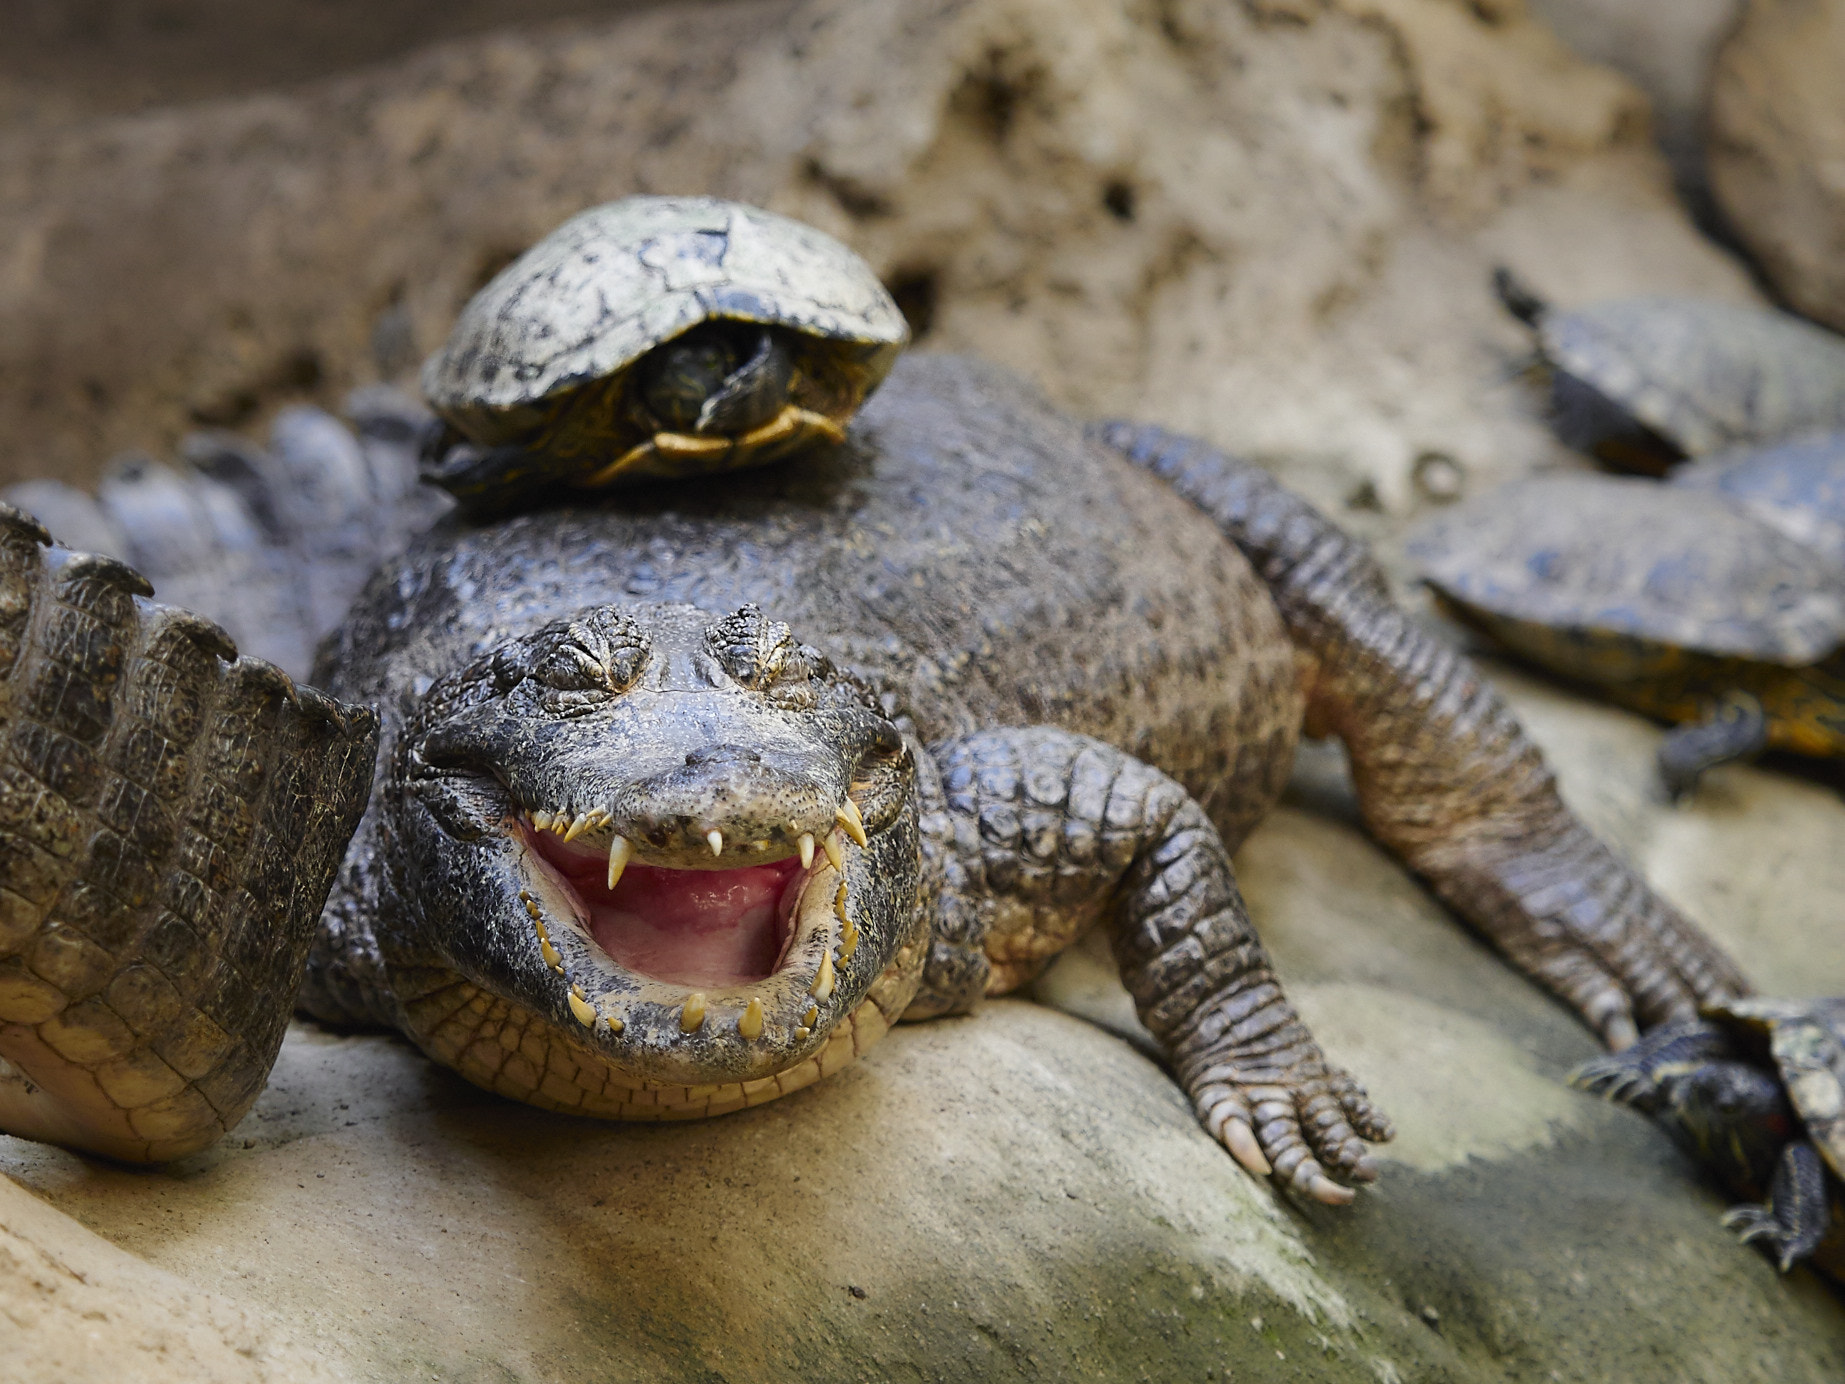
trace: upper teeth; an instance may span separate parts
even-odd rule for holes
[[[836,811],[836,828],[817,837],[812,831],[797,834],[797,851],[802,869],[811,869],[817,843],[836,872],[844,868],[841,833],[863,848],[869,842],[857,805],[849,798]],[[535,830],[556,832],[567,843],[592,830],[607,829],[614,821],[612,809],[600,806],[586,811],[531,809],[526,816]],[[625,837],[615,835],[609,845],[610,865],[608,883],[611,890],[634,852]],[[722,830],[710,829],[702,839],[713,855],[722,856],[726,844]],[[746,846],[746,850],[766,851],[770,843],[768,839]]]
[[[836,811],[836,817],[839,824],[859,847],[863,848],[868,845],[868,840],[863,824],[862,817],[856,804],[849,796]]]

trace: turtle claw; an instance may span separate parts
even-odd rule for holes
[[[1722,1216],[1721,1222],[1725,1228],[1735,1231],[1740,1242],[1747,1244],[1766,1242],[1780,1272],[1785,1274],[1798,1262],[1812,1253],[1816,1243],[1807,1243],[1809,1237],[1802,1235],[1797,1227],[1790,1227],[1777,1218],[1772,1205],[1747,1203],[1732,1208]]]
[[[1619,1055],[1590,1059],[1573,1070],[1566,1079],[1571,1086],[1614,1103],[1647,1112],[1656,1108],[1660,1098],[1659,1089],[1647,1074]]]
[[[1767,1203],[1743,1203],[1732,1208],[1722,1216],[1722,1225],[1737,1232],[1742,1243],[1766,1242],[1781,1272],[1787,1273],[1794,1264],[1811,1256],[1826,1236],[1830,1221],[1827,1174],[1818,1151],[1809,1141],[1797,1140],[1783,1148],[1769,1190]]]

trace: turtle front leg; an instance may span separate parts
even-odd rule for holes
[[[1349,1074],[1328,1063],[1286,997],[1248,918],[1223,842],[1200,806],[1173,780],[1110,745],[1062,730],[1033,728],[986,731],[932,749],[941,774],[941,799],[925,814],[924,841],[942,880],[935,944],[912,1018],[969,1006],[981,994],[1000,994],[1019,986],[1097,921],[1111,924],[1116,957],[1143,1022],[1163,1047],[1205,1127],[1253,1174],[1270,1175],[1325,1203],[1348,1203],[1355,1194],[1343,1183],[1371,1181],[1377,1174],[1362,1142],[1388,1140],[1392,1127]]]
[[[1662,1076],[1733,1056],[1733,1048],[1727,1037],[1713,1024],[1700,1020],[1658,1026],[1625,1050],[1590,1059],[1568,1073],[1570,1085],[1652,1117],[1661,1114],[1667,1104],[1660,1082]]]
[[[1732,691],[1718,700],[1701,720],[1671,728],[1663,738],[1656,756],[1662,778],[1674,800],[1683,798],[1695,788],[1704,772],[1719,765],[1746,759],[1762,752],[1768,745],[1768,716],[1761,700],[1750,692]]]
[[[1765,1204],[1742,1204],[1724,1214],[1723,1225],[1737,1231],[1743,1243],[1764,1242],[1782,1273],[1813,1254],[1825,1238],[1832,1218],[1825,1169],[1820,1153],[1809,1140],[1795,1140],[1782,1149]]]
[[[1749,986],[1733,961],[1578,820],[1560,798],[1553,775],[1505,702],[1471,662],[1422,629],[1390,600],[1383,574],[1364,547],[1258,467],[1155,427],[1110,423],[1094,434],[1170,484],[1218,523],[1268,584],[1296,646],[1312,671],[1307,719],[1310,732],[1337,734],[1348,746],[1360,808],[1370,832],[1422,876],[1448,905],[1496,944],[1512,962],[1570,1004],[1612,1049],[1632,1045],[1642,1026],[1694,1018],[1699,1004],[1747,994]]]
[[[0,505],[0,1130],[136,1161],[168,1160],[210,1144],[238,1121],[261,1090],[281,1041],[322,903],[369,788],[378,722],[370,710],[342,707],[259,660],[239,659],[226,634],[195,614],[147,603],[148,583],[119,561],[59,550],[31,516]]]

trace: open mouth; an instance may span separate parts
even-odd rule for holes
[[[643,978],[692,987],[745,985],[767,979],[782,967],[795,934],[795,910],[812,869],[795,856],[731,869],[674,869],[633,862],[612,870],[608,850],[579,845],[520,823],[516,829],[523,845],[568,896],[592,941],[617,965]]]

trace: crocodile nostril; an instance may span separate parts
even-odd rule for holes
[[[730,762],[760,762],[760,755],[747,747],[726,744],[698,748],[685,755],[685,765],[692,767],[699,767],[711,764]]]

